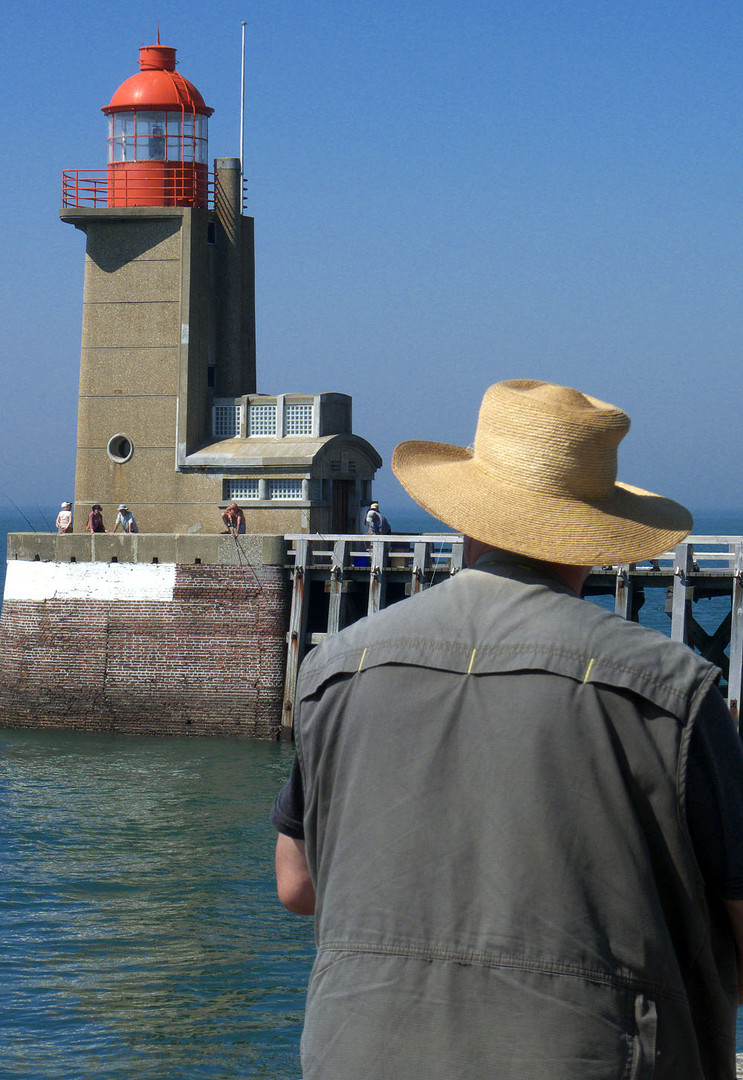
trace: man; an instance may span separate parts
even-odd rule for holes
[[[131,534],[138,533],[139,530],[132,512],[128,508],[125,504],[120,504],[117,511],[117,515],[113,532],[116,533],[121,526],[123,532]]]
[[[372,501],[365,517],[365,533],[371,535],[390,534],[391,530],[388,520],[380,511],[378,502]]]
[[[407,442],[396,449],[392,469],[420,506],[465,535],[467,570],[330,638],[304,660],[297,695],[295,766],[274,807],[278,896],[290,910],[315,914],[317,953],[308,991],[302,1053],[305,1080],[380,1078],[555,1080],[632,1077],[693,1080],[735,1077],[736,951],[743,942],[742,746],[715,683],[719,672],[685,647],[578,598],[591,566],[653,559],[688,535],[693,520],[682,505],[615,481],[617,447],[630,425],[623,411],[571,389],[530,380],[494,384],[484,396],[473,450],[440,443]]]
[[[232,501],[222,513],[222,519],[226,527],[226,532],[230,533],[235,536],[246,533],[246,520],[242,510],[235,501]]]

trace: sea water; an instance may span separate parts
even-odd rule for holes
[[[133,1080],[145,1075],[161,1080],[234,1080],[256,1076],[279,1080],[299,1077],[299,1046],[305,989],[313,955],[312,921],[285,913],[277,902],[273,877],[274,834],[268,819],[270,804],[289,771],[292,750],[284,745],[216,739],[159,739],[83,733],[0,730],[0,1044],[0,1080]],[[743,535],[743,517],[698,514],[695,533]],[[389,513],[394,531],[442,530],[428,515]],[[7,531],[31,531],[19,512],[0,514],[0,551]],[[640,619],[667,632],[669,623],[661,602],[649,617],[650,600]],[[54,512],[25,512],[35,528],[46,531]]]
[[[145,1076],[163,1080],[253,1077],[286,1078],[299,1076],[298,1049],[305,989],[313,954],[312,921],[287,914],[277,902],[273,874],[274,833],[268,819],[269,808],[288,771],[292,752],[288,746],[217,739],[165,739],[0,730],[0,861],[3,865],[0,904],[0,1076],[31,1080],[128,1080]]]

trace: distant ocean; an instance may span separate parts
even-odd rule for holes
[[[15,1080],[183,1080],[297,1080],[305,989],[314,953],[311,921],[286,914],[276,900],[272,867],[275,836],[268,820],[269,808],[291,765],[290,746],[220,739],[149,739],[100,734],[0,730],[0,864],[3,868],[0,968],[0,1077]],[[446,530],[424,513],[382,506],[396,532]],[[743,535],[743,514],[698,515],[696,533]],[[0,544],[9,531],[30,531],[31,527],[15,509],[0,511]],[[47,532],[57,510],[22,508],[34,528]],[[669,622],[661,606],[656,617],[661,626]],[[739,1026],[738,1048],[743,1051],[743,1033]]]

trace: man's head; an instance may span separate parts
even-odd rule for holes
[[[128,510],[126,504],[121,504],[117,507],[119,512],[124,512]]]
[[[370,509],[373,510],[379,510],[379,503],[375,501],[374,501],[370,503]]]
[[[629,429],[629,417],[618,408],[570,388],[532,380],[514,380],[495,384],[486,391],[480,410],[474,448],[419,441],[404,442],[394,450],[392,469],[409,494],[430,514],[485,545],[502,548],[548,562],[586,566],[637,561],[660,554],[677,543],[692,529],[692,516],[677,502],[616,481],[618,444]]]

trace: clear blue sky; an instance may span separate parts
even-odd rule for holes
[[[501,378],[532,377],[570,384],[627,409],[634,423],[620,455],[620,478],[679,499],[696,509],[743,506],[739,394],[743,332],[743,4],[734,0],[387,0],[245,0],[57,4],[30,0],[5,12],[0,73],[4,117],[0,264],[3,422],[0,434],[0,488],[20,503],[54,503],[73,491],[84,237],[59,221],[62,169],[105,167],[106,127],[100,108],[138,65],[138,47],[153,43],[159,21],[162,43],[177,47],[180,72],[193,81],[215,112],[210,124],[210,156],[235,156],[239,150],[240,22],[247,20],[248,80],[246,168],[256,232],[259,389],[265,392],[338,390],[354,395],[354,429],[377,446],[385,461],[375,490],[388,507],[403,500],[388,465],[393,446],[405,437],[471,443],[483,389]]]

